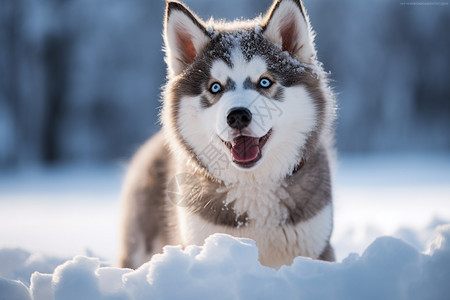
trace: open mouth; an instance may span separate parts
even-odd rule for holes
[[[224,142],[226,146],[230,149],[233,160],[234,163],[243,168],[251,168],[261,159],[262,155],[262,150],[267,141],[271,135],[272,129],[270,129],[267,134],[262,137],[239,136],[228,142]]]

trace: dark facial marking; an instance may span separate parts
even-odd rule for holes
[[[270,99],[281,101],[283,100],[283,92],[281,87],[279,85],[278,87],[274,85],[268,88],[264,88],[260,87],[257,83],[252,82],[250,77],[247,77],[244,82],[243,85],[244,89],[249,89],[254,90],[258,92],[266,97]]]
[[[283,101],[284,99],[284,93],[283,88],[279,86],[280,87],[277,87],[275,92],[272,98],[272,99],[280,101]]]
[[[200,101],[201,105],[201,107],[205,109],[211,106],[219,101],[222,96],[225,92],[231,91],[236,89],[236,84],[232,79],[228,78],[226,83],[225,86],[223,86],[221,91],[215,94],[212,94],[209,90],[209,88],[206,88],[206,90],[201,97]]]
[[[202,95],[200,101],[201,107],[205,109],[206,108],[210,107],[212,104],[209,100],[207,96],[206,95]]]
[[[248,89],[257,90],[256,85],[251,81],[250,77],[247,77],[244,82],[243,84],[243,88],[246,89]]]
[[[228,78],[224,89],[224,92],[231,91],[236,89],[236,83],[230,78]]]

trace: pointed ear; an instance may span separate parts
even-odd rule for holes
[[[173,76],[182,72],[194,59],[201,50],[210,40],[207,31],[199,18],[198,18],[186,7],[182,4],[177,2],[167,2],[165,21],[164,34],[166,57],[166,61],[168,65],[169,72],[169,76]]]
[[[309,21],[302,3],[301,0],[276,0],[266,15],[265,22],[262,26],[264,31],[266,38],[282,47],[283,51],[287,51],[294,57],[305,63],[310,64],[312,63],[316,54],[313,41],[314,36],[310,28]]]

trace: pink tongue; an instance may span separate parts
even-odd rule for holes
[[[233,157],[236,162],[243,162],[241,163],[249,162],[257,158],[259,151],[259,138],[256,138],[244,136],[240,136],[234,140],[235,144],[232,148],[231,151]]]

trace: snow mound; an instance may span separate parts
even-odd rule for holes
[[[188,298],[207,299],[376,299],[446,299],[450,292],[448,281],[450,277],[450,224],[438,227],[436,234],[426,253],[422,253],[403,241],[392,237],[381,237],[374,241],[361,256],[352,253],[340,263],[331,263],[313,260],[301,257],[296,258],[292,266],[285,266],[277,270],[263,266],[258,261],[257,248],[252,240],[235,238],[224,234],[217,234],[210,236],[202,247],[190,246],[185,249],[175,246],[165,247],[164,253],[154,256],[152,260],[136,270],[102,267],[100,259],[78,256],[57,266],[51,275],[35,271],[32,275],[29,288],[22,281],[0,278],[0,299],[31,299],[35,300],[64,299],[184,299]],[[28,261],[28,268],[33,265],[26,253],[20,251],[0,252],[0,277],[14,278],[14,264]],[[40,263],[48,262],[50,268],[55,259],[41,257]],[[24,263],[19,263],[18,270],[23,269]]]

